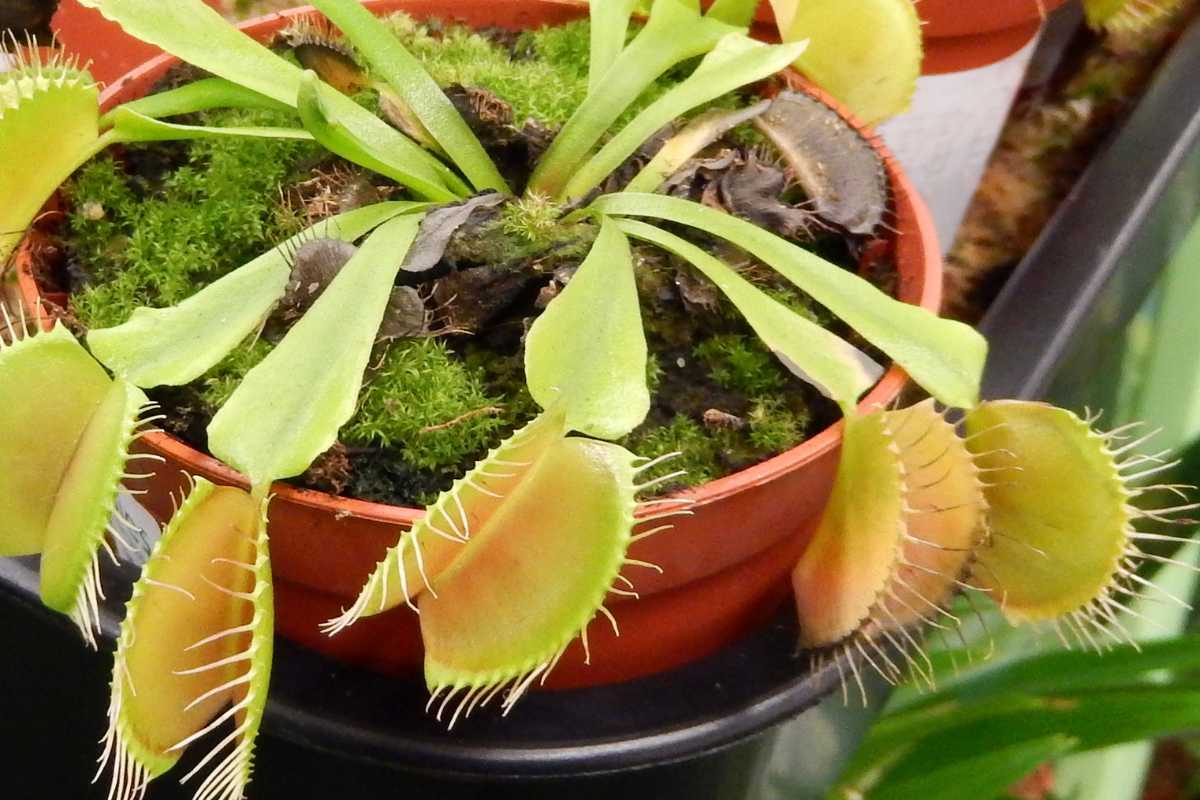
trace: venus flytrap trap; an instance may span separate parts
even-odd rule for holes
[[[1174,515],[1198,508],[1185,500],[1160,508],[1139,509],[1134,499],[1146,496],[1177,497],[1183,494],[1179,486],[1141,485],[1143,481],[1176,466],[1164,460],[1165,453],[1141,455],[1136,450],[1153,435],[1133,438],[1131,425],[1106,433],[1093,429],[1096,418],[1082,419],[1068,411],[1043,404],[1000,401],[983,404],[966,416],[969,446],[986,468],[1001,478],[987,487],[989,542],[979,550],[973,581],[992,592],[1007,618],[1015,622],[1050,623],[1066,643],[1065,630],[1084,648],[1103,649],[1107,639],[1129,640],[1118,618],[1129,611],[1124,604],[1147,587],[1137,572],[1143,561],[1164,558],[1141,549],[1153,542],[1190,540],[1136,530],[1140,521],[1171,523]]]
[[[818,667],[832,661],[841,678],[845,697],[851,676],[864,703],[868,702],[858,665],[863,661],[890,683],[903,682],[906,673],[931,686],[936,678],[921,641],[909,629],[957,622],[947,609],[966,574],[967,565],[986,532],[982,515],[986,506],[979,470],[954,428],[929,400],[906,409],[848,416],[841,459],[833,494],[809,545],[792,575],[803,646],[814,651],[813,662]],[[906,664],[903,668],[892,659],[894,655]]]
[[[1102,28],[1112,32],[1137,31],[1147,27],[1177,11],[1184,4],[1179,0],[1084,0],[1083,5],[1088,24],[1095,28]]]
[[[171,769],[188,746],[233,719],[233,729],[210,750],[183,780],[187,781],[208,768],[196,791],[196,798],[240,799],[251,776],[254,744],[265,705],[272,653],[273,604],[264,504],[238,488],[218,487],[201,479],[196,481],[155,547],[132,594],[117,643],[106,732],[97,778],[110,771],[110,797],[121,800],[144,797],[150,781]]]
[[[6,155],[0,164],[0,194],[7,198],[0,210],[0,264],[5,263],[22,238],[25,230],[52,192],[82,164],[98,152],[99,128],[98,89],[88,73],[71,60],[56,57],[46,62],[34,47],[21,48],[12,40],[16,60],[12,70],[0,74],[0,142],[4,142]],[[22,153],[22,158],[10,157],[11,153]]]

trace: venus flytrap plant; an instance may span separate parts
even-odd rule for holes
[[[889,683],[903,682],[906,672],[931,686],[936,678],[923,646],[909,629],[958,623],[947,607],[966,576],[967,565],[986,532],[982,515],[986,506],[979,469],[954,428],[929,400],[906,409],[847,416],[835,489],[808,548],[792,573],[793,585],[801,627],[801,644],[812,651],[816,669],[831,661],[841,677],[845,698],[851,677],[867,704],[859,663],[864,661]]]
[[[306,242],[320,237],[352,243],[395,216],[421,211],[426,205],[401,201],[378,204],[344,213],[319,222],[284,243],[216,281],[178,305],[162,309],[140,308],[124,323],[115,327],[89,330],[86,341],[93,355],[112,371],[142,388],[183,385],[197,378],[219,363],[240,343],[259,329],[271,310],[284,294],[292,271],[289,254]]]
[[[403,100],[446,154],[464,173],[476,191],[492,190],[507,194],[509,188],[474,134],[438,85],[384,24],[359,3],[352,0],[317,0],[314,4],[333,24],[337,25],[379,75]]]
[[[858,276],[835,268],[818,256],[747,222],[690,201],[661,195],[624,193],[600,196],[587,210],[593,213],[651,218],[698,228],[737,245],[764,262],[847,323],[904,367],[914,380],[942,402],[953,407],[969,407],[975,405],[987,344],[981,335],[967,325],[938,317],[924,309],[895,301]]]
[[[124,541],[113,520],[116,500],[132,460],[130,449],[149,403],[140,390],[123,380],[113,381],[60,324],[41,332],[43,318],[36,312],[32,330],[23,314],[18,327],[5,309],[0,338],[8,338],[8,345],[0,345],[0,397],[6,445],[0,449],[0,498],[5,528],[0,555],[42,554],[41,597],[47,606],[70,616],[93,649],[99,629],[99,606],[104,597],[100,582],[101,550],[117,561],[109,538]],[[56,421],[49,433],[27,416],[35,409]]]
[[[580,200],[600,184],[657,131],[693,109],[742,87],[762,80],[783,70],[803,52],[808,42],[779,46],[764,45],[740,33],[731,33],[721,39],[713,50],[708,53],[690,77],[673,88],[644,110],[622,130],[616,134],[589,160],[577,169],[567,182],[562,194],[568,202]]]
[[[160,3],[155,0],[83,0],[82,5],[96,9],[108,19],[118,22],[130,34],[176,55],[194,65],[291,107],[296,107],[302,79],[302,71],[229,25],[216,11],[201,2]],[[398,131],[332,88],[319,87],[321,98],[351,136],[392,164],[404,164],[412,182],[407,184],[416,194],[431,200],[449,201],[469,194],[468,188],[453,171]]]

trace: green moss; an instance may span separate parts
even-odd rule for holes
[[[719,458],[726,437],[714,434],[692,419],[683,415],[677,415],[668,423],[657,427],[643,426],[625,439],[622,444],[640,456],[654,459],[677,451],[680,455],[649,470],[642,476],[642,480],[651,480],[681,470],[686,470],[686,474],[658,488],[660,493],[698,485],[719,477],[725,473]]]
[[[724,388],[750,396],[758,396],[780,391],[784,389],[786,381],[775,358],[757,338],[734,334],[723,334],[712,337],[696,346],[694,350],[695,356],[707,365],[714,380]]]
[[[512,106],[517,125],[530,117],[552,126],[563,125],[587,94],[586,61],[581,75],[577,62],[569,60],[565,63],[531,58],[514,60],[510,51],[486,36],[460,26],[448,26],[438,36],[402,13],[390,16],[390,23],[403,42],[422,63],[433,78],[443,87],[455,84],[485,89],[503,98]],[[550,53],[566,56],[568,49],[560,45],[544,48]],[[539,54],[543,48],[543,39],[535,35],[529,42]],[[563,44],[572,34],[560,32],[554,39]],[[583,36],[587,35],[586,23],[582,23]],[[577,23],[566,27],[579,28],[581,24]]]
[[[747,420],[749,428],[748,438],[751,445],[763,456],[778,454],[799,444],[804,439],[804,432],[810,421],[807,411],[799,413],[790,407],[778,396],[755,399]]]
[[[311,144],[284,140],[217,138],[194,141],[179,148],[183,163],[173,170],[153,160],[173,151],[169,144],[130,149],[126,160],[143,174],[131,174],[107,157],[87,165],[68,189],[74,201],[68,224],[77,261],[86,267],[91,284],[72,298],[77,315],[87,327],[105,327],[123,322],[138,305],[164,306],[178,303],[208,283],[265,251],[299,229],[299,221],[279,204],[278,186],[285,183],[303,157],[320,152]],[[203,123],[213,125],[286,125],[286,115],[257,111],[220,111],[203,114]]]
[[[461,463],[483,452],[497,441],[499,432],[505,425],[501,400],[486,393],[482,374],[454,356],[442,340],[431,338],[419,338],[397,342],[390,346],[379,369],[370,375],[361,395],[358,414],[343,430],[343,441],[352,446],[378,446],[399,448],[401,459],[415,468],[440,471],[449,467],[456,471]]]

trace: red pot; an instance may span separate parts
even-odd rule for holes
[[[581,653],[565,656],[549,681],[556,686],[595,684],[622,680],[674,667],[712,652],[739,637],[770,613],[787,594],[788,574],[806,544],[811,527],[827,499],[835,472],[841,428],[840,423],[776,458],[685,493],[696,502],[693,517],[681,517],[675,529],[635,544],[631,556],[663,566],[663,575],[631,567],[628,576],[641,594],[641,600],[615,599],[609,604],[622,629],[618,644],[602,619],[589,630],[593,665],[584,667]],[[318,634],[317,623],[333,616],[352,601],[375,564],[422,511],[342,498],[280,484],[270,512],[278,630],[287,637],[339,658],[393,672],[412,671],[421,661],[420,641],[415,616],[405,607],[361,622],[331,640]],[[941,291],[940,251],[928,212],[881,143],[875,143],[886,161],[895,200],[894,245],[901,299],[937,311]],[[411,14],[514,29],[567,22],[586,14],[586,6],[562,0],[366,0],[377,11],[404,10]],[[160,521],[172,513],[171,493],[186,488],[181,470],[221,483],[248,486],[244,479],[225,465],[164,433],[142,438],[142,447],[168,460],[153,478],[130,487],[149,491],[141,500]],[[145,94],[177,60],[163,55],[132,71],[104,92],[104,109]],[[907,381],[903,371],[893,366],[862,402],[864,408],[892,402]],[[308,9],[296,9],[245,24],[247,32],[263,41]],[[28,244],[18,254],[19,277],[27,302],[37,303],[31,249]]]
[[[923,70],[926,75],[962,71],[989,65],[1012,55],[1032,41],[1048,13],[1065,4],[1068,0],[920,0],[916,6],[925,26],[926,56]]]
[[[1033,39],[1047,14],[1064,4],[1068,0],[914,0],[923,25],[925,52],[922,73],[928,75],[962,71],[986,66],[1014,54]],[[756,13],[756,32],[766,38],[777,38],[774,15],[769,0],[763,0]],[[710,5],[713,0],[704,0],[704,6]]]
[[[96,81],[109,83],[151,58],[160,54],[162,50],[126,34],[118,25],[103,18],[99,13],[81,6],[77,0],[61,0],[52,22],[52,27],[62,47],[70,52],[77,53],[90,60],[89,69]],[[222,0],[203,0],[218,10],[223,6]]]

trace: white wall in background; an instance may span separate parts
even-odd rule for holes
[[[993,65],[968,71],[920,78],[910,112],[878,125],[878,131],[910,177],[932,212],[943,250],[949,249],[1006,119],[1036,46],[1036,40],[1017,53]]]

